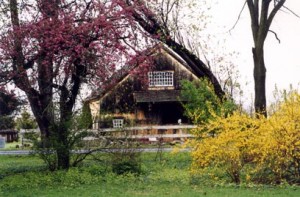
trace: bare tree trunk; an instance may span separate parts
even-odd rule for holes
[[[254,74],[255,94],[255,110],[256,114],[260,114],[265,116],[266,117],[267,116],[266,107],[266,90],[265,86],[266,78],[266,70],[264,60],[263,49],[261,48],[262,49],[253,48],[252,53],[253,51],[254,69]]]
[[[271,0],[246,0],[248,7],[251,19],[251,26],[253,39],[255,47],[252,49],[254,64],[254,73],[255,93],[255,98],[254,102],[255,110],[258,116],[260,114],[266,117],[267,116],[266,101],[266,89],[265,85],[266,81],[266,69],[264,59],[264,43],[269,31],[272,22],[276,14],[279,10],[284,4],[286,0],[273,0],[274,4],[274,8],[269,12]]]

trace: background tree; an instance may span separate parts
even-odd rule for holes
[[[14,126],[14,118],[12,115],[18,108],[22,103],[22,101],[18,99],[14,93],[15,92],[9,92],[2,88],[0,88],[0,130],[8,129],[12,129]]]
[[[220,35],[210,29],[215,28],[211,20],[213,16],[210,11],[212,6],[214,6],[214,1],[180,0],[158,0],[153,6],[149,6],[161,23],[164,28],[168,30],[173,39],[197,57],[203,61],[203,62],[215,77],[224,93],[231,98],[237,98],[241,93],[238,82],[239,74],[235,64],[233,64],[233,59],[237,57],[237,53],[229,50],[225,48],[225,40],[220,41]],[[210,79],[206,75],[206,78]]]
[[[0,6],[2,11],[1,15],[2,23],[0,38],[0,83],[4,84],[11,82],[26,94],[29,104],[41,132],[41,147],[50,149],[57,155],[55,168],[66,169],[70,166],[70,150],[73,144],[69,138],[71,131],[70,127],[75,102],[83,83],[98,81],[100,83],[108,78],[115,70],[115,63],[120,61],[120,57],[126,57],[134,55],[134,45],[129,46],[123,43],[127,40],[129,44],[134,39],[128,29],[134,26],[130,10],[118,6],[123,2],[119,0],[101,1],[61,0],[38,0],[28,1],[4,0]]]
[[[92,127],[93,122],[92,117],[91,111],[89,105],[85,102],[83,105],[81,112],[78,116],[77,119],[77,126],[79,130],[84,129],[91,129]]]
[[[267,116],[266,105],[266,89],[265,85],[266,77],[266,68],[264,58],[264,44],[269,31],[271,31],[270,27],[275,16],[278,11],[283,7],[286,0],[246,0],[250,15],[251,19],[251,26],[253,39],[254,43],[254,47],[252,49],[254,64],[254,73],[255,95],[254,103],[255,107],[255,112]],[[274,8],[270,9],[272,5]]]
[[[30,114],[27,110],[23,110],[21,114],[21,117],[17,118],[15,122],[16,122],[16,127],[18,130],[23,129],[33,129],[37,128],[37,124],[35,120]]]

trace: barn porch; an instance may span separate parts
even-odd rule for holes
[[[0,137],[6,138],[5,139],[6,142],[11,142],[18,141],[18,131],[9,129],[7,130],[0,130]]]
[[[180,90],[152,90],[149,91],[134,92],[134,97],[136,104],[136,125],[166,125],[187,124],[189,123],[188,119],[184,114],[184,109],[181,102],[180,97]]]

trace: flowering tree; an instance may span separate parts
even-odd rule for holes
[[[57,157],[57,169],[67,169],[70,165],[70,152],[71,146],[69,137],[70,129],[68,128],[75,102],[83,83],[88,82],[103,81],[115,71],[115,62],[119,61],[119,57],[127,57],[132,53],[134,45],[124,44],[132,42],[134,38],[131,30],[135,28],[131,15],[130,8],[121,7],[123,2],[119,0],[102,1],[98,0],[34,0],[28,1],[6,0],[1,5],[1,15],[2,23],[0,39],[0,84],[12,83],[26,94],[33,113],[41,132],[42,142],[41,146],[45,148],[53,148]]]

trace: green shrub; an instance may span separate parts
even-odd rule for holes
[[[115,162],[112,165],[112,171],[117,174],[119,175],[124,174],[130,173],[135,174],[140,174],[141,172],[141,167],[140,163],[134,160],[123,160],[125,161]]]
[[[78,130],[87,129],[91,129],[92,127],[93,122],[90,108],[88,104],[87,103],[83,103],[85,104],[83,105],[81,113],[77,116],[75,117],[77,126],[76,124]]]
[[[184,102],[182,103],[185,110],[185,115],[189,118],[196,124],[204,124],[208,122],[213,119],[215,115],[219,116],[224,115],[226,116],[231,113],[236,109],[236,106],[231,99],[227,98],[220,99],[215,93],[212,84],[206,79],[203,79],[191,82],[184,79],[181,83],[182,87],[181,94],[181,98]]]
[[[127,138],[127,139],[120,140],[116,139],[112,142],[112,147],[114,151],[110,152],[110,160],[112,165],[112,171],[117,174],[125,174],[127,173],[140,174],[142,170],[141,169],[141,151],[139,151],[139,144],[131,139]]]

